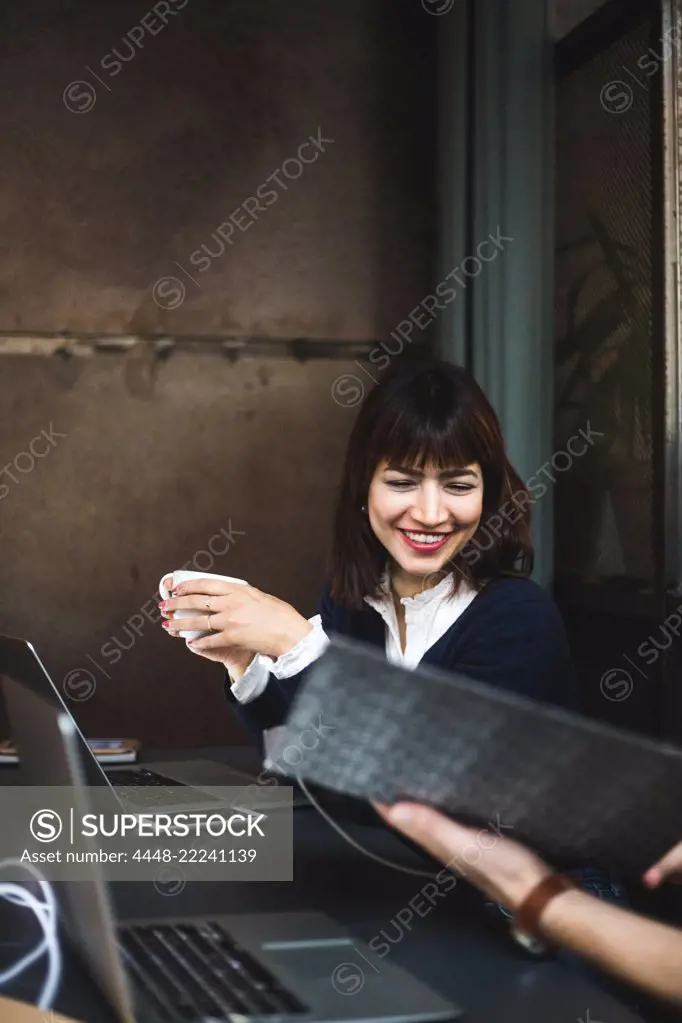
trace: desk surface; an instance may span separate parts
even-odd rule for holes
[[[411,930],[403,929],[395,916],[417,895],[428,880],[379,864],[344,840],[312,807],[295,811],[295,882],[193,882],[175,897],[163,897],[149,884],[120,883],[114,886],[114,903],[121,916],[280,911],[301,908],[327,912],[367,942],[384,930],[391,943],[390,958],[464,1007],[466,1023],[576,1023],[580,1020],[593,1023],[640,1023],[644,1019],[586,978],[553,962],[536,962],[526,957],[505,935],[495,933],[481,915],[462,905],[457,889],[436,904],[427,916],[411,920]],[[55,1009],[86,1023],[113,1023],[114,1017],[78,964],[66,950],[63,977]],[[35,923],[30,924],[27,913],[0,901],[0,971],[35,944]],[[345,830],[369,851],[403,865],[430,869],[386,829],[344,823]],[[176,750],[150,751],[144,759],[210,758],[240,766],[252,763],[253,752],[242,747],[229,749]],[[32,1001],[45,971],[39,966],[2,991],[12,997]],[[11,783],[12,769],[0,770],[0,783]]]

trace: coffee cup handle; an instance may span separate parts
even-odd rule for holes
[[[165,600],[169,599],[171,597],[171,593],[164,585],[165,579],[169,577],[173,580],[173,573],[166,572],[160,579],[158,588],[162,599]]]

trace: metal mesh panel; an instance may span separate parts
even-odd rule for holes
[[[565,450],[570,438],[589,427],[599,433],[580,455],[585,442],[573,441],[570,468],[556,475],[556,572],[559,579],[652,581],[654,568],[652,521],[652,296],[651,93],[654,75],[661,74],[662,51],[650,50],[650,25],[646,21],[557,81],[556,151],[556,389],[555,430],[556,450]]]

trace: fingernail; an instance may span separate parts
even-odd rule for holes
[[[175,597],[179,595],[180,591],[179,587],[173,590],[172,589],[171,596],[174,597]]]
[[[407,822],[411,820],[413,816],[412,810],[409,806],[403,805],[399,805],[391,808],[390,815],[391,819],[400,822]]]
[[[162,601],[158,604],[158,608],[163,609],[164,609],[167,607],[167,603],[164,599],[164,601]]]
[[[171,625],[172,624],[168,621],[164,621],[162,624],[163,628],[167,630],[170,629]]]

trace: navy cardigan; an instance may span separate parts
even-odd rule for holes
[[[579,704],[577,685],[566,633],[556,605],[546,591],[530,579],[500,577],[486,585],[442,637],[426,651],[420,663],[454,671],[525,696],[576,711]],[[278,680],[272,676],[264,692],[248,704],[240,704],[231,692],[229,680],[225,682],[225,695],[246,728],[260,739],[263,731],[284,722],[298,687],[305,675],[305,670],[287,679]],[[350,610],[333,601],[327,589],[322,598],[319,610],[324,630],[364,641],[385,649],[385,623],[379,614],[367,604],[360,610]]]

